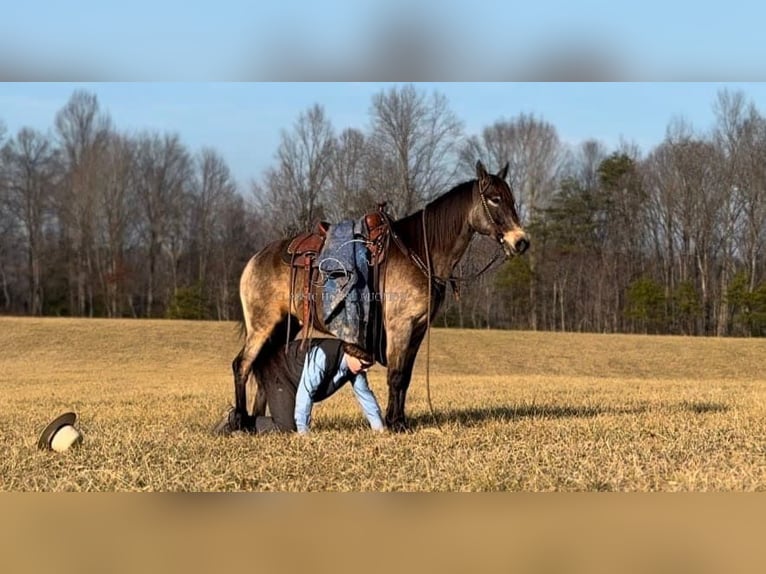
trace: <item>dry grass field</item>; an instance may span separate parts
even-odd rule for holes
[[[584,335],[547,333],[433,330],[431,346],[431,393],[437,420],[432,419],[426,400],[425,345],[421,351],[407,402],[413,432],[377,435],[369,431],[349,388],[315,407],[313,432],[309,437],[238,435],[227,439],[210,436],[209,429],[232,399],[230,363],[240,346],[234,323],[164,321],[0,318],[0,491],[743,491],[766,490],[766,340],[704,339],[673,337]],[[65,410],[76,410],[85,439],[82,447],[62,454],[38,451],[36,441],[46,423]],[[378,365],[369,373],[372,386],[385,409],[385,370]]]

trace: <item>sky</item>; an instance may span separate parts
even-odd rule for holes
[[[83,89],[96,94],[102,109],[108,112],[118,130],[136,133],[144,130],[177,133],[193,154],[206,146],[216,149],[226,161],[243,191],[272,164],[283,130],[290,130],[300,114],[316,103],[322,105],[336,132],[351,127],[367,131],[370,121],[369,111],[373,95],[404,83],[229,83],[225,82],[51,83],[22,83],[0,83],[0,122],[5,123],[9,137],[25,126],[53,133],[55,115],[66,103],[75,90]],[[574,145],[594,137],[610,148],[618,146],[621,139],[637,144],[645,154],[663,140],[669,122],[681,116],[701,132],[712,128],[715,121],[713,106],[717,94],[721,89],[740,90],[766,114],[766,83],[459,83],[415,83],[416,89],[425,93],[438,92],[446,97],[450,108],[463,123],[467,135],[479,134],[483,128],[501,119],[510,119],[521,113],[533,114],[555,126],[562,141]]]
[[[0,83],[0,118],[14,134],[22,125],[46,130],[75,89],[94,91],[121,131],[176,131],[193,152],[207,145],[221,152],[241,185],[259,177],[272,161],[283,129],[289,129],[300,113],[319,102],[337,130],[368,125],[371,96],[396,82],[415,81],[420,89],[443,93],[470,135],[498,120],[529,112],[555,125],[562,140],[574,144],[591,137],[615,147],[621,136],[647,150],[662,140],[669,121],[681,115],[702,131],[713,124],[712,102],[722,85],[741,90],[766,111],[766,89],[763,84],[722,84],[765,79],[766,43],[762,41],[766,4],[749,0],[730,0],[724,4],[658,0],[629,4],[605,0],[511,2],[504,0],[329,0],[314,3],[303,0],[218,0],[214,3],[161,0],[106,2],[99,0],[0,0],[0,80],[19,83]]]
[[[605,0],[511,2],[503,0],[325,0],[316,3],[303,0],[222,0],[212,3],[171,0],[133,0],[129,2],[105,2],[101,0],[31,0],[24,2],[0,1],[0,72],[10,77],[30,76],[34,79],[170,80],[175,81],[310,79],[337,80],[520,80],[539,73],[541,68],[552,67],[560,76],[574,59],[630,80],[763,80],[766,44],[762,41],[766,4],[752,0],[730,0],[726,3],[655,0],[629,4]]]

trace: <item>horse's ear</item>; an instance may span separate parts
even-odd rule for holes
[[[482,181],[489,176],[483,164],[479,159],[476,164],[476,171],[478,181]]]
[[[506,162],[505,166],[497,173],[497,177],[498,177],[504,181],[507,179],[508,172],[509,168],[509,162]]]

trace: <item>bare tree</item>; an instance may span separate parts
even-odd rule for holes
[[[597,253],[601,258],[598,265],[600,273],[597,290],[601,304],[596,306],[596,328],[600,331],[621,332],[624,328],[625,294],[631,283],[641,272],[645,258],[646,244],[646,195],[640,175],[640,153],[636,147],[623,143],[618,150],[601,160],[596,173],[595,193],[597,212],[595,224]],[[591,174],[589,169],[585,180],[590,181]]]
[[[13,255],[11,247],[14,243],[16,225],[16,221],[10,210],[10,195],[8,172],[4,153],[1,153],[6,132],[5,124],[0,119],[0,291],[3,310],[8,311],[12,305],[12,299],[10,287],[9,268]]]
[[[218,209],[214,230],[211,275],[211,282],[214,289],[214,302],[216,317],[220,320],[230,320],[237,316],[241,311],[238,293],[239,278],[241,272],[251,255],[266,244],[268,240],[263,223],[265,216],[262,212],[250,209],[240,194],[236,192],[224,195]]]
[[[288,190],[278,170],[274,168],[267,168],[264,172],[260,181],[252,180],[250,203],[257,211],[265,216],[262,221],[265,234],[273,239],[298,232],[302,229],[295,221],[289,206]]]
[[[642,165],[643,177],[649,198],[648,207],[648,217],[653,223],[650,228],[655,248],[655,261],[661,262],[662,270],[662,283],[664,287],[666,300],[670,297],[676,283],[675,254],[676,216],[674,186],[674,171],[672,149],[670,145],[666,142],[653,150]]]
[[[597,330],[605,330],[604,317],[609,309],[608,300],[611,293],[606,292],[604,279],[608,262],[605,245],[605,219],[607,210],[600,192],[599,171],[608,154],[601,143],[595,140],[587,140],[566,155],[562,151],[561,181],[560,188],[549,205],[555,209],[545,211],[545,226],[539,213],[536,217],[537,226],[541,231],[534,260],[540,297],[538,327],[545,326],[547,320],[553,329],[572,330],[575,325],[588,325]],[[556,261],[554,270],[544,263],[550,256]]]
[[[197,279],[204,288],[206,282],[209,263],[216,228],[224,203],[236,190],[236,185],[233,180],[228,166],[222,157],[214,150],[210,148],[204,148],[196,158],[197,168],[197,184],[194,189],[195,217],[194,225],[195,231],[195,240],[198,244]]]
[[[291,224],[301,230],[309,229],[311,225],[324,215],[322,199],[326,193],[331,171],[332,152],[334,135],[332,126],[326,116],[323,107],[317,104],[305,112],[301,113],[291,132],[283,132],[281,142],[277,154],[279,165],[277,173],[282,196],[289,211],[286,215],[291,220]]]
[[[725,159],[720,150],[712,141],[696,135],[687,121],[677,117],[669,125],[665,141],[649,155],[645,167],[645,178],[650,219],[654,222],[655,253],[659,261],[663,261],[663,276],[670,328],[692,334],[711,332],[716,321],[713,297],[719,286],[716,276],[718,255],[725,246],[728,223],[725,215],[730,194],[725,173]]]
[[[586,189],[595,189],[600,185],[599,176],[599,170],[604,160],[608,157],[608,152],[602,143],[596,140],[591,139],[584,142],[576,148],[575,155],[576,161],[575,174],[578,179]]]
[[[375,161],[382,169],[383,179],[379,180],[380,187],[374,190],[377,196],[386,199],[394,216],[406,215],[447,190],[456,177],[456,152],[462,132],[462,124],[449,107],[446,97],[434,91],[430,97],[418,92],[412,84],[400,88],[395,87],[374,95],[371,108],[372,124],[372,142],[379,158]]]
[[[42,264],[44,227],[49,216],[55,173],[55,153],[49,139],[31,128],[22,128],[15,138],[3,149],[3,162],[6,168],[6,181],[10,211],[21,224],[26,249],[27,297],[27,306],[29,314],[40,315],[43,310],[43,277]]]
[[[185,235],[184,200],[191,174],[191,161],[187,151],[176,134],[167,134],[162,137],[156,134],[145,134],[139,138],[138,151],[138,176],[137,187],[142,236],[147,257],[146,293],[144,314],[148,317],[154,316],[158,287],[158,278],[161,271],[161,256],[164,249],[169,253],[172,290],[177,286],[176,265]]]
[[[361,131],[354,129],[346,129],[339,135],[334,144],[328,193],[324,201],[326,217],[332,222],[336,222],[346,218],[360,216],[375,205],[376,201],[370,183],[369,159],[371,154],[368,139]]]
[[[96,241],[95,258],[104,298],[105,314],[110,317],[121,317],[122,300],[125,296],[127,276],[129,272],[126,257],[126,249],[131,245],[131,225],[137,218],[137,155],[136,142],[127,136],[111,133],[108,137],[101,162],[96,196],[95,215],[95,231]]]
[[[749,280],[748,288],[751,293],[760,279],[759,256],[764,250],[764,229],[766,225],[766,167],[763,162],[766,155],[766,120],[758,111],[753,103],[746,104],[744,94],[740,92],[732,93],[724,90],[720,92],[714,108],[716,112],[718,123],[716,134],[717,141],[723,149],[729,164],[729,175],[733,193],[742,215],[740,233],[741,256],[746,263]]]
[[[766,121],[761,116],[749,118],[746,130],[753,133],[747,136],[752,138],[751,143],[748,147],[747,164],[750,186],[738,189],[742,194],[742,202],[745,221],[744,245],[750,280],[749,288],[751,292],[755,289],[756,284],[762,280],[764,268],[759,265],[759,257],[763,256],[766,243],[766,168],[763,161],[766,156]]]
[[[723,89],[718,94],[713,106],[716,119],[716,124],[713,134],[714,140],[725,159],[724,176],[726,180],[726,198],[721,216],[724,227],[722,235],[722,256],[719,289],[720,294],[726,293],[735,271],[735,263],[738,250],[738,233],[741,228],[743,206],[741,189],[748,187],[747,178],[746,143],[743,139],[743,129],[747,115],[745,96],[742,91],[732,92]],[[719,307],[717,335],[725,335],[729,332],[730,314],[729,304],[722,303]]]
[[[58,206],[64,234],[71,246],[72,256],[69,262],[70,304],[73,312],[79,315],[94,314],[94,278],[93,249],[95,216],[94,212],[98,166],[111,129],[111,120],[108,115],[101,112],[97,98],[94,94],[77,90],[71,97],[68,103],[56,115],[55,126],[63,156],[65,174]]]

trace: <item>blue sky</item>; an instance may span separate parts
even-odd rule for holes
[[[72,79],[148,80],[268,80],[293,68],[292,79],[309,79],[305,76],[318,68],[324,79],[383,79],[498,80],[518,79],[550,59],[564,61],[580,50],[590,58],[607,59],[630,80],[762,80],[766,44],[762,41],[766,7],[762,2],[735,0],[723,3],[652,0],[627,5],[609,0],[511,2],[501,0],[368,0],[280,1],[222,0],[212,3],[171,0],[133,0],[129,2],[106,2],[102,0],[30,0],[23,2],[7,0],[0,5],[0,73],[6,67],[21,73],[39,69],[42,73],[31,75]],[[396,50],[404,36],[419,42],[419,48],[428,47],[426,61],[438,76],[380,76],[379,65],[389,56],[401,72],[407,63]],[[339,70],[354,70],[353,77],[339,77]]]
[[[14,132],[24,124],[44,130],[52,126],[54,116],[78,86],[95,92],[121,130],[174,130],[193,151],[208,144],[221,152],[242,184],[259,175],[272,160],[282,128],[288,128],[300,113],[316,102],[324,105],[336,129],[367,126],[370,97],[387,85],[378,83],[246,83],[280,80],[363,80],[514,81],[538,79],[585,79],[725,82],[763,79],[766,43],[762,41],[766,3],[732,0],[725,4],[651,0],[629,5],[609,0],[511,2],[498,0],[326,0],[322,2],[226,0],[203,4],[178,0],[133,0],[127,3],[96,0],[0,1],[0,80],[67,80],[62,84],[0,84],[0,118]],[[713,124],[712,104],[721,84],[622,83],[618,84],[441,83],[420,85],[444,93],[470,134],[495,121],[523,112],[535,114],[556,125],[562,139],[573,144],[593,136],[611,147],[623,136],[647,150],[661,140],[670,119],[681,114],[702,130]],[[741,89],[766,111],[766,89],[762,84],[730,85]],[[73,80],[136,82],[73,84]]]
[[[145,130],[176,132],[193,153],[208,145],[220,151],[243,188],[272,164],[283,128],[289,130],[300,114],[316,102],[323,105],[336,131],[351,127],[368,129],[371,96],[398,83],[214,83],[0,83],[0,118],[12,135],[25,125],[44,131],[53,129],[54,117],[76,89],[85,89],[96,94],[103,109],[109,112],[118,129],[130,132]],[[417,89],[426,92],[437,91],[447,97],[450,107],[464,123],[467,134],[475,134],[494,121],[523,113],[532,113],[555,125],[563,142],[576,144],[589,138],[597,138],[610,148],[616,146],[622,138],[637,143],[645,153],[662,140],[669,122],[675,117],[684,117],[699,131],[709,130],[714,124],[713,103],[720,89],[741,90],[766,114],[766,84],[716,83],[416,83]]]

